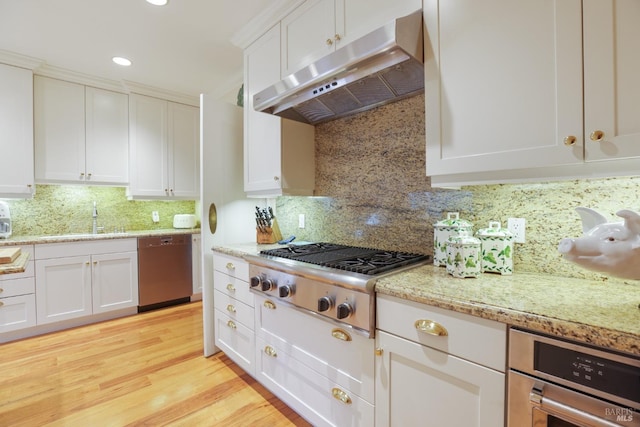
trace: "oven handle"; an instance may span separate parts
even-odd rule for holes
[[[557,401],[544,396],[543,387],[539,387],[534,385],[530,393],[530,403],[535,409],[538,408],[553,415],[570,417],[573,420],[577,422],[595,427],[619,427],[619,425],[590,414],[571,407]]]

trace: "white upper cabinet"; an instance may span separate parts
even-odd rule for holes
[[[244,51],[244,177],[244,189],[248,196],[262,197],[284,195],[312,195],[315,182],[314,128],[309,125],[284,119],[268,114],[255,111],[253,107],[253,95],[280,80],[280,25],[276,25]]]
[[[0,64],[0,153],[0,197],[22,198],[31,197],[34,189],[33,144],[33,76],[31,70]]]
[[[158,198],[199,199],[199,108],[150,97],[131,93],[130,99],[130,184],[128,195],[134,198]]]
[[[425,36],[425,68],[427,171],[434,186],[491,182],[502,182],[637,173],[640,167],[637,158],[640,154],[640,78],[640,32],[637,25],[640,19],[640,8],[636,1],[617,2],[614,15],[613,1],[547,0],[529,0],[514,2],[507,0],[424,0]],[[589,135],[598,129],[604,132],[603,142],[592,142]],[[596,160],[617,160],[613,162],[590,162]],[[584,31],[584,64],[583,59],[583,27]]]
[[[307,0],[281,21],[282,65],[281,77],[283,78],[297,71],[303,67],[354,40],[398,17],[404,16],[421,9],[423,3],[419,0],[400,0],[396,1],[380,0]]]
[[[78,183],[123,185],[128,183],[128,110],[127,95],[36,75],[34,81],[35,157],[35,177],[37,182],[52,183]]]
[[[622,158],[636,158],[640,156],[640,3],[635,0],[604,1],[600,0],[583,0],[585,116],[585,158],[586,162]]]

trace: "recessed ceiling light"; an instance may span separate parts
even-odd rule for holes
[[[168,0],[145,0],[149,3],[158,6],[163,6],[167,4],[168,2]]]
[[[122,66],[129,66],[133,63],[128,59],[123,57],[113,57],[112,60],[115,63]]]

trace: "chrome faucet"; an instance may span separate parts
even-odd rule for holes
[[[92,219],[93,217],[92,226],[92,232],[93,234],[97,234],[98,232],[97,220],[98,216],[97,207],[97,202],[95,201],[93,202],[93,206]]]

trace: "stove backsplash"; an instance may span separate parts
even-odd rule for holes
[[[581,222],[574,208],[579,205],[596,208],[610,219],[614,219],[616,211],[622,208],[640,210],[640,177],[619,178],[526,184],[471,186],[456,190],[432,189],[425,173],[425,142],[424,94],[385,106],[368,112],[316,126],[316,197],[279,197],[276,202],[278,221],[283,234],[297,236],[297,240],[326,241],[351,245],[366,246],[433,255],[433,224],[451,211],[458,211],[462,217],[474,223],[474,230],[487,227],[489,221],[498,220],[506,227],[507,217],[521,217],[527,220],[525,244],[515,244],[514,271],[551,273],[561,276],[611,280],[600,274],[586,271],[562,259],[556,249],[561,238],[581,235]],[[298,229],[298,214],[305,214],[305,229]]]

